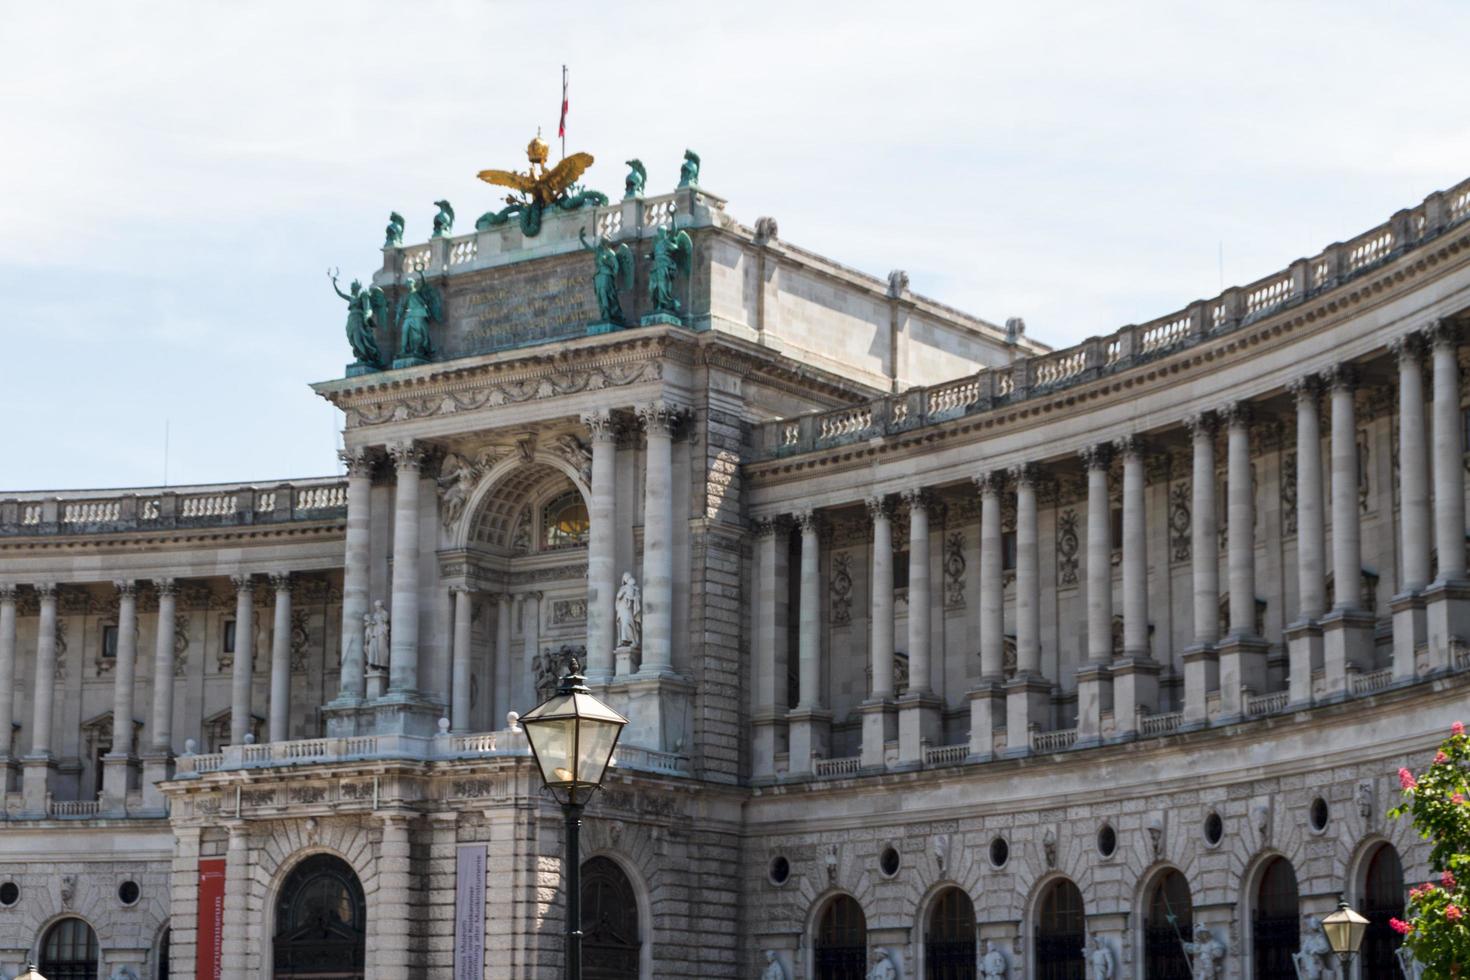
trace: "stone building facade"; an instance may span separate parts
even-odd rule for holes
[[[1465,478],[1470,238],[1470,184],[1434,194],[1380,226],[1254,283],[1062,351],[911,293],[903,272],[878,281],[783,242],[772,218],[744,227],[698,185],[547,216],[533,237],[512,223],[385,249],[373,281],[391,303],[414,277],[443,296],[431,363],[378,370],[358,365],[314,388],[344,412],[345,477],[279,483],[0,495],[0,966],[13,975],[31,958],[67,977],[459,977],[482,935],[484,978],[550,976],[563,956],[562,815],[541,789],[517,722],[575,657],[595,690],[631,720],[585,831],[584,931],[597,977],[1188,977],[1183,940],[1209,948],[1222,978],[1293,976],[1292,954],[1312,955],[1313,921],[1344,895],[1376,923],[1359,977],[1394,975],[1386,918],[1428,871],[1426,846],[1389,817],[1399,766],[1419,764],[1462,711],[1470,670]],[[588,228],[635,259],[625,324],[601,323],[579,232]],[[661,229],[687,232],[694,250],[677,315],[648,315],[648,247]],[[616,604],[627,574],[642,596],[634,643],[621,634]]]

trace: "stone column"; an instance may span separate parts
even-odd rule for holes
[[[1340,364],[1330,372],[1331,422],[1331,490],[1334,597],[1334,608],[1322,618],[1325,694],[1329,698],[1346,696],[1350,687],[1349,673],[1372,667],[1374,617],[1361,609],[1362,567],[1361,551],[1358,447],[1354,405],[1357,374],[1352,364]]]
[[[799,585],[798,640],[798,706],[786,716],[789,727],[789,770],[793,773],[811,772],[813,759],[826,756],[829,746],[831,714],[825,708],[820,685],[821,624],[822,608],[820,565],[820,524],[815,512],[808,510],[795,515],[795,522],[800,531],[801,559]],[[784,677],[773,678],[778,697],[784,693]],[[775,546],[779,548],[785,545],[785,537],[778,537]],[[778,604],[786,596],[776,596]]]
[[[869,498],[867,505],[873,526],[873,547],[870,608],[870,668],[872,677],[870,695],[860,708],[863,719],[861,765],[866,768],[883,766],[886,740],[894,736],[894,598],[892,564],[893,559],[890,503],[884,498]]]
[[[1192,560],[1194,591],[1193,604],[1195,641],[1184,650],[1185,678],[1184,720],[1186,724],[1204,724],[1207,720],[1207,695],[1218,687],[1218,654],[1215,646],[1219,638],[1219,563],[1214,451],[1216,420],[1210,414],[1203,413],[1184,420],[1191,433],[1193,448],[1192,494]]]
[[[347,469],[347,507],[343,583],[341,643],[340,691],[336,702],[346,705],[360,703],[365,695],[364,618],[370,610],[370,500],[372,477],[372,460],[364,449],[340,452]]]
[[[1433,384],[1432,406],[1433,434],[1432,438],[1435,534],[1438,568],[1435,580],[1425,592],[1428,651],[1427,673],[1435,673],[1454,668],[1456,655],[1470,639],[1470,584],[1467,580],[1464,541],[1466,526],[1464,499],[1463,441],[1458,358],[1459,332],[1453,322],[1440,319],[1426,331],[1432,350]]]
[[[611,415],[604,410],[582,415],[582,421],[589,429],[592,448],[591,498],[589,510],[587,609],[587,681],[593,685],[607,685],[614,676],[615,601],[618,585],[616,566],[616,430]]]
[[[269,741],[274,742],[289,740],[291,660],[291,573],[278,573],[270,576],[274,597],[270,684],[269,719]]]
[[[251,732],[253,668],[253,643],[254,585],[252,577],[247,574],[231,578],[237,592],[235,638],[232,671],[231,698],[231,745],[244,745],[245,736]]]
[[[1312,673],[1323,666],[1321,617],[1326,611],[1325,590],[1325,530],[1323,512],[1321,440],[1318,404],[1321,386],[1316,376],[1305,376],[1292,382],[1290,388],[1296,399],[1297,435],[1297,559],[1299,606],[1297,619],[1285,628],[1289,654],[1288,682],[1290,703],[1297,706],[1309,705],[1313,698]]]
[[[646,432],[646,468],[643,547],[644,557],[642,663],[639,670],[640,675],[663,676],[672,675],[673,525],[672,480],[672,432],[678,417],[677,409],[668,403],[656,402],[640,408],[639,415]]]
[[[136,584],[131,580],[114,582],[119,601],[118,618],[118,636],[114,666],[113,719],[113,739],[110,751],[103,759],[103,810],[116,816],[125,815],[129,776],[133,762],[134,684],[135,677],[137,621],[136,616]]]
[[[903,493],[910,517],[908,606],[909,688],[899,700],[899,758],[901,763],[916,765],[922,763],[924,745],[940,742],[942,735],[941,701],[933,694],[931,655],[931,629],[932,601],[930,575],[929,502],[924,488],[912,488]]]
[[[512,652],[511,648],[512,606],[511,596],[505,592],[497,595],[497,608],[494,677],[494,691],[492,727],[497,729],[508,724],[507,719],[509,711],[515,710],[521,714],[530,709],[526,706],[511,706]]]
[[[753,625],[752,774],[755,778],[770,778],[776,774],[776,757],[789,743],[783,736],[788,732],[787,637],[789,597],[788,538],[784,522],[770,517],[754,521],[755,552]],[[810,772],[810,761],[800,768],[795,751],[789,751],[789,772]]]
[[[540,693],[536,689],[536,661],[540,651],[540,604],[543,594],[537,590],[522,594],[521,620],[523,643],[523,683],[521,687],[521,704],[515,708],[523,716],[540,702]]]
[[[418,691],[419,573],[420,556],[418,512],[420,475],[424,457],[423,450],[410,441],[389,447],[396,473],[390,625],[390,655],[389,692],[404,697],[415,697]]]
[[[166,808],[165,801],[156,784],[171,777],[173,702],[175,678],[174,668],[176,631],[176,583],[172,578],[154,579],[154,587],[158,600],[158,615],[155,640],[151,719],[149,727],[149,749],[142,757],[143,775],[143,807],[150,812],[163,812]]]
[[[454,597],[452,664],[451,727],[453,732],[461,733],[470,731],[471,697],[471,593],[463,586],[450,589]]]
[[[226,855],[221,946],[221,980],[247,980],[252,972],[248,969],[250,924],[253,920],[249,900],[251,865],[247,828],[243,821],[236,819],[228,822],[229,834]]]
[[[26,812],[45,816],[47,807],[46,801],[54,775],[56,762],[50,750],[51,740],[56,661],[57,597],[55,584],[43,583],[34,586],[39,599],[39,616],[30,753],[23,759],[23,792]]]
[[[1087,663],[1077,671],[1078,706],[1077,723],[1079,743],[1097,742],[1102,736],[1102,714],[1112,709],[1111,675],[1108,666],[1112,658],[1112,574],[1111,505],[1108,476],[1112,455],[1110,445],[1100,444],[1084,450],[1079,454],[1087,472],[1088,485],[1087,556]]]
[[[1115,449],[1121,453],[1123,474],[1122,581],[1123,620],[1123,654],[1113,665],[1114,713],[1116,730],[1121,736],[1136,733],[1139,714],[1152,714],[1158,709],[1158,680],[1161,668],[1151,655],[1149,638],[1145,452],[1147,447],[1140,437],[1120,439]]]
[[[1024,754],[1030,750],[1030,728],[1049,724],[1051,683],[1042,675],[1040,641],[1040,585],[1036,486],[1042,474],[1037,464],[1025,464],[1012,470],[1010,475],[1017,492],[1016,619],[1017,627],[1017,667],[1014,677],[1006,683],[1007,708],[1006,739],[1007,754]]]
[[[1416,650],[1428,642],[1425,606],[1422,593],[1430,581],[1430,518],[1428,480],[1428,456],[1425,431],[1424,391],[1421,361],[1423,352],[1422,338],[1415,333],[1397,338],[1390,346],[1398,365],[1399,388],[1398,461],[1397,471],[1400,489],[1401,577],[1391,603],[1393,619],[1393,676],[1398,682],[1416,678]]]
[[[1229,634],[1219,649],[1220,712],[1222,720],[1243,718],[1247,712],[1247,699],[1250,695],[1265,693],[1268,646],[1255,630],[1256,602],[1254,524],[1254,486],[1250,450],[1251,411],[1248,403],[1233,403],[1220,412],[1227,421],[1227,475],[1229,602]]]
[[[1003,542],[1000,495],[1004,485],[1003,474],[997,471],[980,475],[974,479],[981,501],[979,548],[979,628],[981,676],[969,693],[970,713],[970,755],[980,760],[994,755],[995,730],[1007,725],[1004,658]]]
[[[0,588],[0,781],[0,800],[9,784],[8,777],[13,756],[15,658],[17,637],[17,591],[13,585],[3,584]]]
[[[411,922],[422,913],[414,907],[414,897],[419,893],[414,889],[409,828],[410,814],[396,812],[378,813],[382,823],[382,833],[377,856],[378,883],[377,902],[369,914],[375,916],[369,935],[366,953],[370,977],[408,977],[412,975],[410,941]]]

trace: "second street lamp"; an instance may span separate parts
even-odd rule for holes
[[[544,782],[562,806],[566,822],[567,848],[566,856],[567,878],[566,977],[570,980],[582,980],[581,957],[582,948],[579,838],[582,812],[588,799],[600,787],[622,729],[629,721],[593,696],[586,686],[578,663],[573,659],[556,692],[520,719]]]
[[[1353,956],[1357,954],[1361,946],[1369,921],[1352,909],[1345,900],[1340,900],[1336,911],[1322,918],[1322,927],[1332,951],[1338,956],[1343,969],[1343,976],[1346,977],[1349,964]]]

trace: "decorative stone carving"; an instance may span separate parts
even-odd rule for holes
[[[1218,980],[1226,955],[1225,945],[1215,938],[1208,927],[1202,922],[1195,922],[1193,930],[1193,941],[1182,942],[1183,951],[1190,957],[1192,980]]]
[[[390,646],[390,630],[389,613],[384,607],[382,600],[375,600],[372,611],[364,616],[364,644],[365,660],[368,667],[379,670],[387,670]]]
[[[1078,582],[1078,559],[1080,544],[1078,529],[1079,519],[1076,510],[1068,509],[1061,514],[1058,521],[1056,550],[1057,560],[1057,586],[1076,586]]]
[[[1008,974],[1008,964],[1004,954],[993,940],[986,940],[986,951],[980,963],[982,977],[986,980],[1005,980]]]
[[[617,649],[630,651],[639,649],[641,644],[641,591],[631,573],[625,571],[615,598],[615,617],[618,637]]]
[[[1191,487],[1187,481],[1182,481],[1171,486],[1169,497],[1169,518],[1168,523],[1170,534],[1172,560],[1176,562],[1190,561],[1192,554],[1192,542]]]
[[[1151,852],[1155,860],[1161,860],[1164,853],[1164,820],[1161,814],[1151,814],[1148,818],[1145,825],[1150,843]]]
[[[60,876],[60,897],[63,908],[70,908],[74,899],[75,895],[76,876],[72,874],[64,874]]]
[[[451,452],[445,456],[441,464],[437,485],[440,498],[440,514],[443,527],[447,530],[455,525],[461,517],[481,474],[479,467],[459,454]]]
[[[937,866],[942,873],[946,868],[950,842],[948,834],[934,834],[932,841],[932,848]]]
[[[1115,976],[1115,960],[1113,952],[1101,935],[1093,935],[1091,948],[1086,950],[1091,967],[1094,980],[1112,980]]]
[[[555,650],[547,649],[540,652],[536,657],[533,664],[538,699],[544,700],[554,693],[562,676],[568,672],[574,663],[579,664],[585,660],[585,646],[574,647],[565,644]]]
[[[174,651],[173,665],[175,678],[185,676],[188,662],[188,649],[190,642],[188,631],[190,623],[190,617],[186,614],[177,614],[175,618]]]
[[[1270,842],[1271,812],[1269,804],[1261,802],[1254,805],[1251,812],[1252,823],[1262,845]]]
[[[68,619],[58,617],[55,626],[55,664],[53,676],[56,681],[65,681],[67,677],[66,655],[68,651],[67,635],[68,629]]]
[[[1374,791],[1374,785],[1372,780],[1363,780],[1358,782],[1355,792],[1355,797],[1360,815],[1366,820],[1370,819],[1373,813]]]
[[[310,640],[308,625],[309,617],[307,610],[293,608],[291,618],[290,641],[290,669],[292,673],[305,673],[308,669],[308,660],[307,656]]]
[[[138,980],[138,975],[131,966],[120,964],[114,967],[109,975],[108,980]]]
[[[553,600],[551,610],[551,622],[553,626],[585,623],[587,616],[587,605],[586,598],[576,599]]]
[[[1331,948],[1318,916],[1309,914],[1305,918],[1301,936],[1299,949],[1292,957],[1299,980],[1321,980],[1329,974],[1326,959],[1331,953]]]
[[[898,980],[898,970],[892,959],[891,953],[884,947],[878,947],[873,950],[874,962],[867,975],[867,980]]]
[[[908,274],[903,270],[892,270],[888,276],[888,288],[887,295],[893,299],[900,298],[909,288],[910,282]]]
[[[834,626],[845,626],[851,624],[853,581],[851,573],[852,556],[845,552],[834,553],[830,588],[831,621]]]
[[[953,531],[946,537],[943,563],[944,575],[945,604],[947,608],[958,608],[965,606],[965,581],[966,561],[964,556],[965,534],[961,531]]]
[[[1280,491],[1283,535],[1291,535],[1297,533],[1297,455],[1293,452],[1283,454],[1280,484]]]
[[[784,966],[779,959],[776,952],[768,949],[763,952],[767,964],[760,976],[760,980],[789,980]]]
[[[557,437],[548,449],[554,455],[562,459],[575,469],[584,485],[591,486],[592,458],[591,448],[575,435],[568,433]]]
[[[838,844],[830,844],[823,857],[824,864],[826,875],[829,885],[835,884],[839,862]]]
[[[1049,868],[1055,868],[1057,864],[1057,838],[1054,828],[1048,826],[1043,833],[1042,843],[1045,866]]]

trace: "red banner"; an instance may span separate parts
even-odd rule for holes
[[[196,963],[195,980],[220,980],[222,969],[222,945],[226,863],[225,859],[201,859],[199,863],[198,894],[198,914]]]

